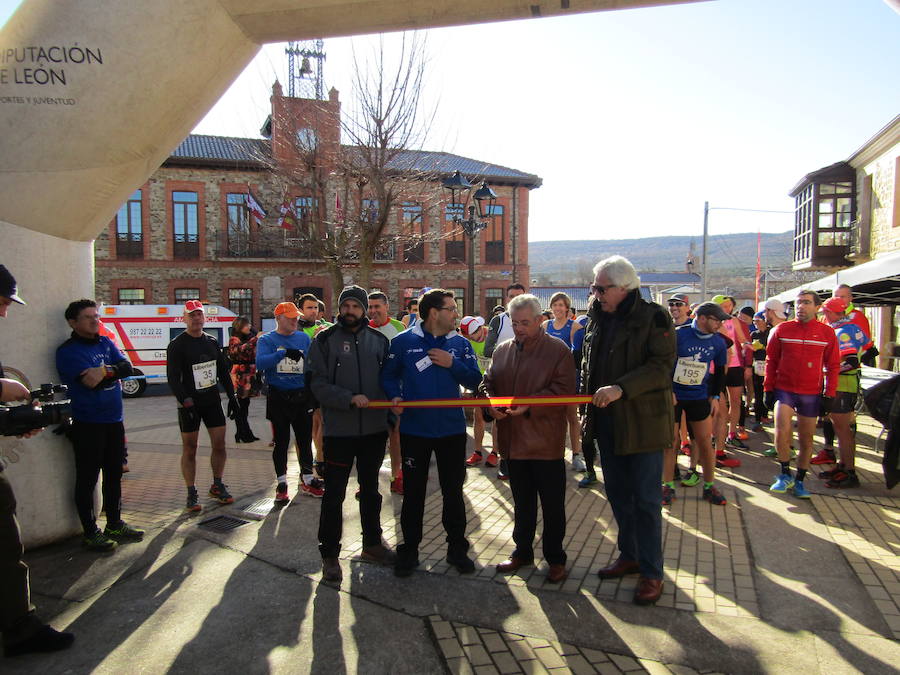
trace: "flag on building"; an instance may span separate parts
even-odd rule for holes
[[[246,197],[246,203],[249,211],[254,218],[259,222],[263,221],[268,216],[266,212],[254,196],[252,190],[248,190]]]
[[[286,229],[296,229],[297,225],[297,215],[292,200],[288,199],[283,202],[280,208],[280,215],[278,223],[279,227]]]

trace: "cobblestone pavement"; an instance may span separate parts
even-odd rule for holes
[[[823,623],[830,630],[858,631],[865,636],[900,639],[900,501],[883,487],[878,454],[873,451],[879,430],[868,418],[861,418],[858,458],[862,488],[834,493],[813,475],[806,480],[813,499],[804,501],[767,492],[776,464],[760,454],[771,442],[770,433],[752,434],[748,451],[733,451],[744,466],[721,470],[716,481],[729,503],[717,507],[701,499],[699,487],[679,488],[672,506],[664,509],[665,590],[655,612],[674,611],[672,621],[687,625],[693,620],[756,621],[760,626],[793,620],[785,617],[776,596],[804,583],[802,575],[784,574],[794,563],[813,569],[818,560],[803,558],[807,543],[840,553],[849,571],[846,583],[868,596],[865,606],[835,623],[829,610]],[[465,488],[472,555],[478,565],[474,576],[464,580],[446,563],[439,488],[434,474],[430,482],[420,554],[422,564],[415,578],[459,584],[477,584],[475,593],[491,599],[494,588],[506,589],[510,598],[523,591],[564,607],[630,607],[637,577],[601,581],[595,571],[616,558],[616,526],[601,483],[586,489],[576,487],[579,474],[571,472],[566,497],[569,578],[562,584],[547,583],[544,560],[506,577],[493,569],[512,552],[513,505],[508,484],[497,479],[495,468],[469,468]],[[154,533],[175,528],[179,532],[214,515],[230,515],[260,522],[241,531],[299,516],[307,524],[318,520],[318,500],[296,496],[288,510],[270,510],[274,478],[262,399],[251,404],[251,424],[262,441],[237,445],[229,442],[225,480],[238,502],[224,508],[209,498],[200,517],[184,514],[184,489],[179,472],[180,442],[171,398],[162,396],[126,401],[130,470],[123,483],[124,517]],[[692,649],[655,654],[652,648],[631,648],[626,639],[602,650],[591,640],[566,639],[529,624],[507,628],[511,621],[459,621],[459,615],[436,605],[421,617],[446,669],[452,672],[496,673],[567,672],[754,672],[753,664],[691,669],[687,664]],[[389,493],[390,468],[387,457],[381,471],[384,540],[393,547],[398,543],[401,497]],[[344,565],[357,566],[361,537],[349,535],[353,513],[352,480],[345,505],[345,534],[341,556]],[[201,432],[197,485],[202,488],[211,480],[208,441]],[[246,533],[216,534],[218,544],[239,550]],[[289,458],[291,492],[296,492],[298,469],[295,456]],[[315,540],[302,542],[305,557],[315,560]],[[840,608],[841,602],[814,588],[823,603]],[[241,513],[249,502],[256,502],[259,514]],[[319,572],[312,566],[307,575],[318,584]],[[841,673],[842,669],[822,666],[821,670]],[[871,654],[877,663],[887,655]]]

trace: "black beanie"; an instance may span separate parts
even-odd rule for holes
[[[354,284],[343,289],[339,297],[339,307],[347,299],[353,299],[360,303],[364,310],[368,311],[368,297],[366,291],[362,288]]]

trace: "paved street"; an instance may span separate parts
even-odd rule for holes
[[[198,517],[183,514],[184,491],[179,472],[180,440],[171,397],[153,396],[125,402],[131,469],[124,482],[125,518],[148,529],[146,540],[102,557],[82,551],[77,538],[28,553],[35,599],[44,617],[77,633],[76,647],[61,654],[2,661],[2,672],[166,672],[328,673],[703,672],[742,673],[775,672],[893,672],[900,658],[900,496],[885,490],[874,445],[879,430],[868,417],[860,419],[860,489],[836,493],[813,475],[806,481],[814,496],[806,502],[767,491],[777,464],[759,454],[771,441],[770,434],[752,434],[749,452],[736,452],[744,466],[722,472],[720,486],[729,503],[722,508],[700,500],[700,488],[677,488],[677,498],[664,518],[665,594],[656,608],[639,608],[630,601],[637,577],[602,582],[594,572],[616,557],[615,523],[601,485],[579,490],[573,471],[567,495],[569,579],[559,587],[545,582],[545,562],[509,577],[497,575],[493,567],[512,551],[512,502],[508,485],[498,480],[494,469],[469,468],[466,489],[471,547],[478,566],[474,577],[462,577],[443,560],[445,548],[437,476],[430,480],[420,570],[407,580],[357,559],[361,544],[352,482],[346,499],[341,588],[322,583],[315,535],[320,502],[298,495],[287,508],[273,509],[274,478],[262,399],[251,404],[252,427],[263,440],[249,445],[230,444],[225,480],[237,501],[226,508],[207,501]],[[384,538],[393,546],[398,540],[401,497],[390,494],[387,459],[382,472]],[[197,485],[203,488],[210,482],[208,439],[202,437]],[[232,530],[214,531],[200,524],[216,515],[240,518]],[[290,458],[291,493],[296,492],[298,465]]]

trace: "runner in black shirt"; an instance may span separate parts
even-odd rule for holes
[[[178,418],[183,446],[181,469],[188,491],[186,508],[190,511],[200,511],[201,507],[195,483],[197,446],[201,421],[206,425],[212,446],[211,461],[213,480],[209,493],[221,503],[228,504],[234,501],[222,479],[226,461],[225,440],[226,421],[221,405],[218,384],[222,385],[229,399],[228,409],[230,418],[238,408],[229,365],[215,339],[203,332],[205,315],[202,303],[192,299],[185,304],[184,319],[187,329],[168,344],[167,351],[167,376],[169,384],[178,402]]]

